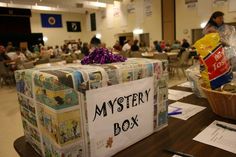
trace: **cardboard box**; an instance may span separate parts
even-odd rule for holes
[[[27,140],[40,155],[44,156],[64,156],[69,155],[73,157],[102,157],[111,156],[166,126],[167,126],[167,92],[168,88],[167,84],[168,78],[167,66],[168,62],[166,61],[133,58],[125,62],[100,65],[91,65],[69,64],[62,66],[45,67],[26,70],[20,70],[15,72],[16,83],[22,118],[25,135]]]

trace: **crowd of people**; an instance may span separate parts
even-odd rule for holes
[[[5,48],[1,43],[0,46],[0,62],[4,62],[4,64],[14,70],[18,69],[17,66],[18,64],[42,58],[48,58],[50,59],[55,58],[59,58],[64,55],[69,54],[82,54],[85,56],[89,55],[90,52],[96,47],[102,47],[106,48],[106,44],[101,42],[102,41],[94,36],[91,40],[90,43],[86,42],[82,42],[79,38],[76,42],[68,42],[61,46],[56,45],[55,47],[49,46],[45,46],[41,44],[37,45],[33,45],[31,49],[25,48],[14,47],[14,46],[11,41],[10,43],[9,41]],[[168,42],[162,41],[154,41],[152,46],[148,50],[160,52],[160,53],[167,52],[173,49],[183,49],[188,48],[191,46],[190,45],[186,39],[183,39],[182,43],[179,41],[175,40],[171,46]],[[135,39],[136,40],[129,40],[125,41],[124,45],[121,45],[119,41],[116,41],[113,47],[111,48],[107,48],[113,51],[118,52],[122,51],[127,52],[147,51],[147,47],[144,47],[143,44],[139,43],[139,40]],[[13,62],[17,64],[9,64]]]
[[[152,45],[149,49],[148,47],[148,51],[156,51],[161,53],[168,52],[174,49],[183,49],[190,48],[190,46],[189,42],[185,39],[184,40],[183,38],[182,43],[180,41],[176,40],[171,44],[168,42],[163,41],[165,40],[159,41],[155,40],[154,42],[153,40],[153,47]],[[116,51],[122,51],[126,52],[133,51],[131,52],[140,51],[147,51],[147,47],[145,45],[143,46],[140,42],[139,44],[139,40],[135,39],[136,40],[126,40],[124,44],[125,45],[120,45],[119,41],[116,41],[116,42],[113,47],[113,50]]]

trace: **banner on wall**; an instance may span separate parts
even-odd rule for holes
[[[144,6],[145,16],[151,16],[152,14],[152,1],[150,0],[144,0]]]
[[[62,18],[60,14],[41,14],[41,19],[42,27],[51,28],[58,28],[62,27]]]
[[[187,8],[192,8],[196,7],[196,2],[197,4],[198,0],[185,0],[185,5],[186,3]]]
[[[121,6],[120,2],[118,2],[114,1],[113,10],[113,16],[116,17],[120,16],[121,12]]]
[[[81,32],[81,26],[80,22],[72,21],[67,21],[67,31],[70,32]]]
[[[135,4],[132,0],[132,2],[128,3],[127,8],[127,12],[130,13],[134,13],[135,11]]]
[[[153,117],[154,111],[153,102],[154,94],[153,81],[153,77],[151,77],[142,79],[130,82],[106,87],[87,91],[86,93],[88,122],[90,143],[91,157],[104,157],[111,156],[121,150],[131,145],[149,135],[153,132]]]
[[[219,6],[224,6],[227,1],[228,0],[213,0],[213,4]]]

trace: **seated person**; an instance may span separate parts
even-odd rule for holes
[[[40,57],[44,59],[49,59],[51,55],[52,54],[48,51],[46,46],[42,46],[40,52]]]
[[[34,59],[33,58],[33,54],[26,48],[22,48],[21,51],[26,57],[28,60]]]
[[[121,51],[122,49],[121,45],[120,45],[119,41],[116,41],[115,45],[113,47],[114,51]]]
[[[13,60],[21,62],[26,62],[27,60],[26,55],[25,57],[24,53],[21,52],[20,48],[16,48],[16,50],[15,48],[16,52],[14,56],[13,55]]]
[[[131,47],[131,51],[139,51],[138,40],[134,40],[133,45]]]
[[[180,49],[181,45],[180,41],[176,40],[175,40],[171,47],[171,49]]]
[[[158,52],[162,52],[161,46],[160,45],[158,41],[157,40],[153,42],[154,46],[154,49]]]
[[[131,49],[132,41],[131,40],[127,40],[122,48],[122,51],[127,52],[129,52]]]
[[[6,52],[11,52],[15,51],[15,47],[14,49],[13,44],[12,42],[9,42],[7,43]]]
[[[7,55],[6,56],[6,51],[4,46],[0,45],[0,62],[4,62],[5,64],[5,65],[7,65],[6,62],[7,63],[11,62],[11,58]]]
[[[88,43],[86,42],[84,42],[82,48],[81,49],[81,53],[85,55],[86,56],[90,55],[89,54],[89,50]]]
[[[6,67],[7,67],[12,71],[16,70],[16,68],[15,64],[10,64],[10,63],[15,61],[11,59],[6,53],[5,47],[1,45],[0,46],[0,62],[3,62]]]
[[[93,36],[90,42],[91,48],[96,48],[101,46],[101,40],[95,36]]]

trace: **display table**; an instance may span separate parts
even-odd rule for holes
[[[57,64],[37,67],[33,69],[15,71],[17,91],[24,131],[26,140],[37,152],[43,156],[53,156],[62,157],[66,156],[77,157],[106,157],[111,156],[157,131],[167,126],[167,79],[168,81],[167,61],[152,60],[150,59],[133,58],[126,61],[127,62],[98,65],[64,64]]]
[[[195,136],[211,123],[215,120],[225,121],[231,123],[236,123],[236,121],[228,120],[215,115],[211,110],[207,100],[203,98],[199,98],[193,94],[180,100],[182,102],[190,103],[195,104],[202,106],[207,107],[207,108],[196,115],[190,118],[189,120],[185,121],[178,119],[173,118],[169,118],[169,123],[167,127],[156,133],[131,146],[115,155],[114,157],[127,157],[129,156],[142,157],[146,156],[151,157],[171,157],[173,154],[168,153],[162,150],[166,148],[170,148],[193,155],[196,157],[203,157],[207,155],[209,157],[236,157],[236,155],[232,153],[204,144],[192,140]],[[14,142],[14,146],[16,150],[20,155],[22,157],[38,157],[38,156],[31,147],[30,145],[26,144],[23,136]],[[192,91],[188,88],[179,87],[175,87],[172,89],[177,89],[185,91]],[[169,101],[170,103],[174,101]]]

